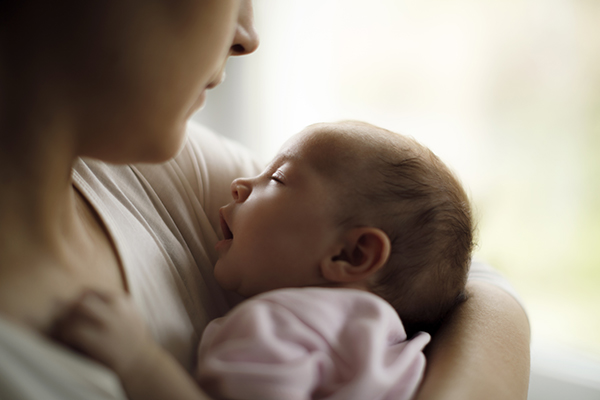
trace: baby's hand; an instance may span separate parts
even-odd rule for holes
[[[128,296],[111,293],[104,293],[89,291],[83,294],[64,317],[57,325],[56,332],[58,339],[104,364],[115,371],[122,379],[126,377],[145,361],[145,357],[149,356],[156,345],[152,339],[141,316]]]

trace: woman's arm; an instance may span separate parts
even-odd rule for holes
[[[432,342],[426,349],[428,364],[423,382],[415,400],[454,399],[468,400],[489,399],[526,399],[528,390],[530,359],[530,331],[528,319],[520,304],[508,293],[494,285],[484,282],[473,280],[467,284],[468,300],[453,311],[450,317],[434,336]]]

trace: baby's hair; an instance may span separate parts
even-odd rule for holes
[[[360,159],[355,161],[368,174],[354,174],[351,192],[346,193],[342,211],[345,216],[342,223],[349,225],[371,225],[384,230],[390,239],[392,248],[389,260],[375,276],[371,283],[370,290],[390,303],[397,311],[409,336],[420,330],[432,332],[436,329],[450,309],[467,298],[464,291],[474,243],[474,227],[469,199],[458,179],[442,161],[430,150],[413,139],[362,122],[346,121],[337,125],[343,129],[362,138]],[[355,177],[365,175],[362,181]]]

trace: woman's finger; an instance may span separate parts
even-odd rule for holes
[[[100,334],[98,328],[95,323],[85,316],[72,315],[71,315],[62,321],[62,323],[57,327],[55,335],[59,340],[78,350],[90,355],[97,346]]]
[[[84,318],[94,323],[100,327],[109,323],[114,317],[118,305],[115,300],[115,296],[108,293],[100,292],[99,291],[85,290],[67,312],[65,317],[73,317]]]

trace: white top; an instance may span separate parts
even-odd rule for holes
[[[214,247],[220,234],[218,208],[231,200],[230,183],[234,178],[258,174],[263,168],[244,148],[191,122],[188,126],[188,139],[179,155],[167,163],[156,165],[115,166],[92,160],[79,160],[73,168],[73,182],[100,215],[114,241],[125,272],[128,288],[147,322],[155,339],[190,371],[195,363],[195,355],[200,336],[209,321],[225,314],[240,298],[223,292],[213,278],[212,269],[217,257]],[[68,350],[34,333],[25,331],[0,316],[0,399],[123,399],[124,395],[116,377],[111,371]],[[510,286],[497,272],[480,264],[473,264],[474,274],[505,288]]]

